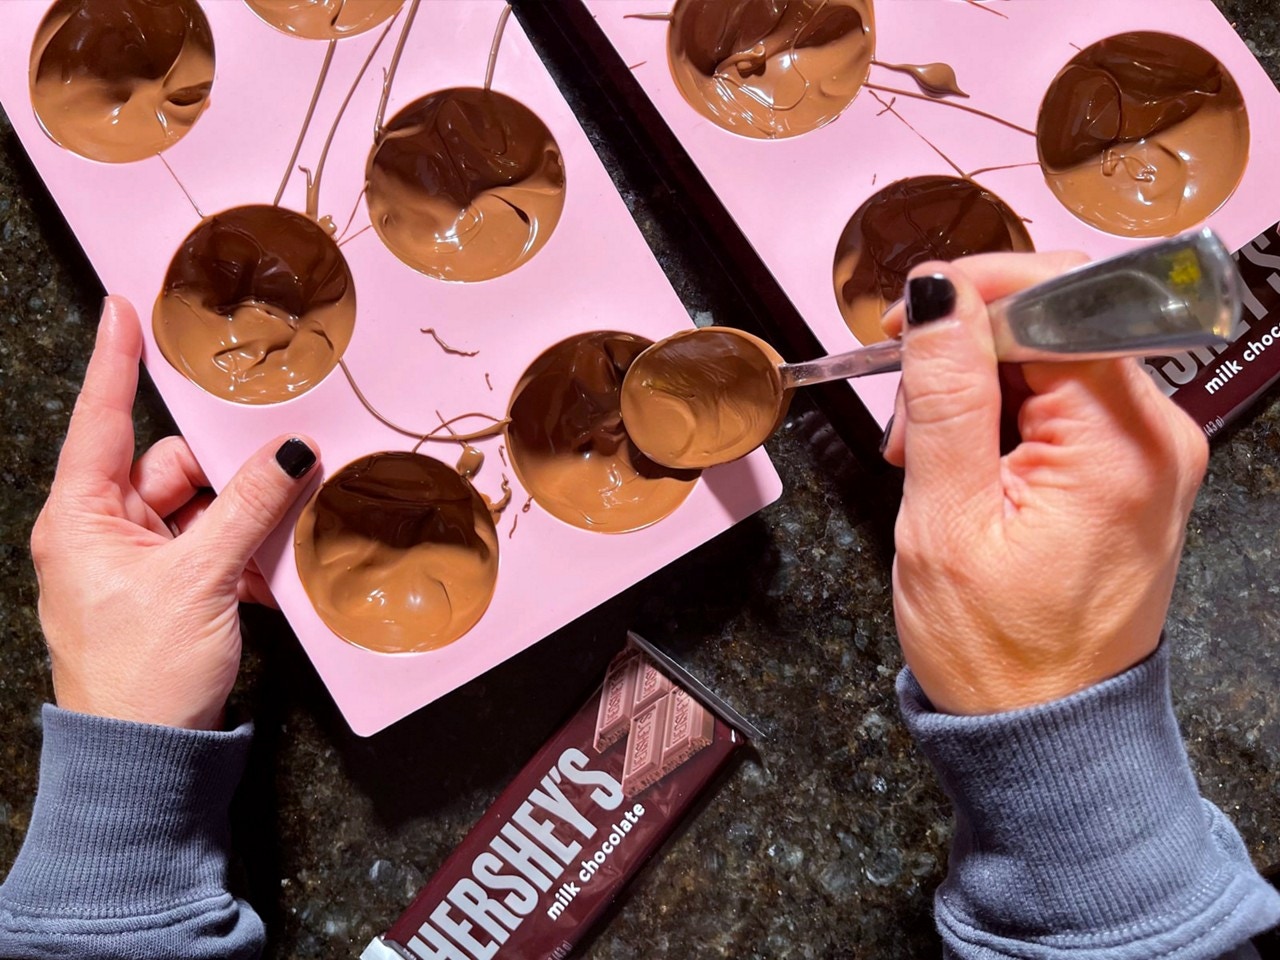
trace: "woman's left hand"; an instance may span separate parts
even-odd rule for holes
[[[61,454],[50,495],[35,524],[30,544],[40,587],[39,612],[52,660],[57,705],[82,713],[195,729],[218,728],[241,659],[238,601],[272,602],[267,586],[251,557],[301,493],[316,458],[314,443],[298,437],[279,437],[253,455],[215,499],[207,489],[208,481],[182,437],[165,438],[134,461],[133,407],[142,342],[137,314],[127,301],[112,296],[105,301],[96,344]]]

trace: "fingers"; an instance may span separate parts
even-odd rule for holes
[[[1019,426],[1024,439],[1043,448],[1070,451],[1071,456],[1059,455],[1055,462],[1065,467],[1086,466],[1110,470],[1112,477],[1118,477],[1127,463],[1149,480],[1158,480],[1163,472],[1172,470],[1181,474],[1182,488],[1193,497],[1206,468],[1208,447],[1202,431],[1172,400],[1162,394],[1155,382],[1134,360],[1125,359],[1092,362],[1027,364],[1022,368],[1033,397],[1024,404]],[[1079,476],[1088,477],[1088,470],[1079,469]],[[1032,450],[1025,459],[1036,459]],[[1129,486],[1140,495],[1135,484]]]
[[[911,502],[913,516],[947,520],[965,513],[978,517],[998,515],[1002,502],[999,446],[1001,395],[990,322],[981,291],[960,267],[936,262],[913,269],[907,288],[907,327],[905,331],[901,381],[902,417],[895,419],[894,432],[901,430],[905,470],[904,503]]]
[[[237,599],[244,603],[255,603],[273,609],[279,609],[278,604],[265,578],[252,563],[246,569],[237,585]]]
[[[976,288],[982,300],[988,303],[1050,279],[1088,262],[1089,258],[1082,253],[1073,251],[1043,253],[1000,253],[975,255],[957,260],[951,266],[963,273]],[[905,297],[891,306],[880,322],[887,336],[894,337],[901,335],[905,319],[906,303]]]
[[[175,537],[181,536],[191,529],[214,501],[214,494],[208,490],[202,490],[167,516],[165,521],[171,535]]]
[[[210,486],[210,482],[182,436],[170,436],[162,439],[145,452],[134,462],[130,475],[131,485],[144,502],[160,517],[168,517],[189,502],[201,490]]]
[[[127,479],[133,459],[134,445],[132,411],[137,385],[142,339],[137,313],[124,298],[111,296],[105,299],[95,345],[59,459],[56,480],[64,485],[108,479],[121,483]]]
[[[212,575],[233,583],[238,582],[253,554],[282,519],[306,486],[306,480],[317,460],[316,447],[313,441],[299,437],[281,437],[262,448],[247,461],[182,538],[187,548],[196,551]]]
[[[1088,262],[1088,257],[1081,252],[1064,251],[1037,254],[1017,253],[979,254],[954,261],[951,266],[969,280],[983,302],[988,303],[1052,278]],[[900,390],[895,406],[895,415],[887,427],[882,444],[882,454],[889,463],[902,468],[905,458],[903,400]],[[907,301],[905,297],[890,306],[880,322],[888,337],[901,337],[906,317]],[[1009,411],[1016,416],[1017,404],[1012,404]]]

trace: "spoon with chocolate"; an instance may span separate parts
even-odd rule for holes
[[[1207,229],[1084,266],[988,306],[998,359],[1007,362],[1090,360],[1124,356],[1165,355],[1225,342],[1238,323],[1242,303],[1241,282],[1226,247]],[[900,369],[902,342],[893,340],[802,363],[786,363],[774,348],[757,337],[732,328],[710,327],[682,332],[655,343],[638,356],[628,370],[621,389],[621,418],[633,443],[654,462],[670,468],[703,469],[740,458],[767,440],[781,423],[795,388]]]

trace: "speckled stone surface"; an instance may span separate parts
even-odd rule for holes
[[[727,778],[699,815],[646,872],[581,955],[599,960],[675,957],[790,958],[898,958],[936,955],[929,900],[943,873],[951,824],[948,806],[897,718],[891,682],[900,664],[888,595],[896,478],[858,463],[803,398],[769,448],[787,487],[782,501],[475,682],[370,740],[350,735],[283,621],[268,612],[249,613],[246,665],[235,699],[259,724],[251,769],[237,801],[237,885],[269,923],[269,958],[352,957],[396,916],[520,765],[592,688],[629,627],[667,647],[763,728],[770,738]],[[0,870],[12,860],[25,832],[37,773],[39,705],[50,696],[48,668],[35,613],[36,589],[27,549],[28,531],[46,492],[94,332],[101,289],[5,120],[0,120],[0,604]],[[1280,440],[1280,396],[1275,391],[1215,442],[1211,468],[1194,515],[1170,622],[1178,709],[1204,791],[1236,820],[1259,866],[1280,861]],[[684,248],[681,206],[599,135],[592,135],[695,320],[734,316],[733,293]],[[1280,41],[1271,0],[1221,0],[1220,5],[1278,81]],[[173,429],[149,384],[136,407],[142,444]]]

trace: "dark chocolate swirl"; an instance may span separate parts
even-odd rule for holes
[[[488,506],[471,484],[443,462],[407,451],[370,454],[349,464],[325,482],[300,515],[295,532],[295,556],[300,578],[320,618],[340,637],[358,646],[381,652],[411,652],[437,648],[456,641],[477,623],[493,598],[498,568],[498,538]]]
[[[407,106],[391,120],[373,148],[367,167],[367,200],[373,226],[389,249],[406,264],[428,275],[444,280],[480,281],[506,274],[528,260],[544,245],[558,222],[564,204],[565,174],[560,152],[549,130],[528,108],[501,93],[475,88],[453,88],[428,95]]]
[[[888,305],[902,296],[908,272],[918,264],[931,260],[952,261],[972,254],[1032,250],[1034,245],[1020,219],[1002,199],[971,180],[945,176],[921,176],[897,181],[874,194],[854,213],[837,243],[833,272],[836,297],[847,324],[861,343],[872,343],[885,338],[878,322]]]
[[[831,122],[850,104],[868,76],[874,48],[871,0],[678,0],[673,11],[667,49],[673,76],[684,98],[699,112],[727,130],[753,138],[779,138],[799,135]]]
[[[114,163],[132,162],[158,154],[185,136],[207,106],[214,77],[214,45],[208,21],[195,0],[57,0],[43,20],[34,39],[30,63],[30,92],[35,113],[45,132],[58,144],[88,159]]]
[[[1140,237],[1171,235],[1197,226],[1233,194],[1247,165],[1250,137],[1245,101],[1233,78],[1215,57],[1188,40],[1160,33],[1142,32],[1114,36],[1088,47],[1071,60],[1053,80],[1042,104],[1037,127],[1038,154],[1048,185],[1068,210],[1088,224],[1113,234]]]
[[[173,366],[206,391],[234,402],[261,404],[284,400],[313,388],[336,366],[352,336],[356,307],[354,283],[346,263],[334,240],[316,223],[299,214],[273,206],[259,205],[235,208],[207,218],[187,237],[172,261],[153,312],[153,329],[162,353]]]
[[[566,340],[546,351],[528,369],[516,387],[509,410],[508,453],[523,486],[547,512],[576,527],[605,532],[622,532],[643,528],[669,515],[688,496],[698,473],[662,468],[643,455],[626,433],[620,409],[620,390],[628,367],[651,342],[625,333],[597,332]]]

